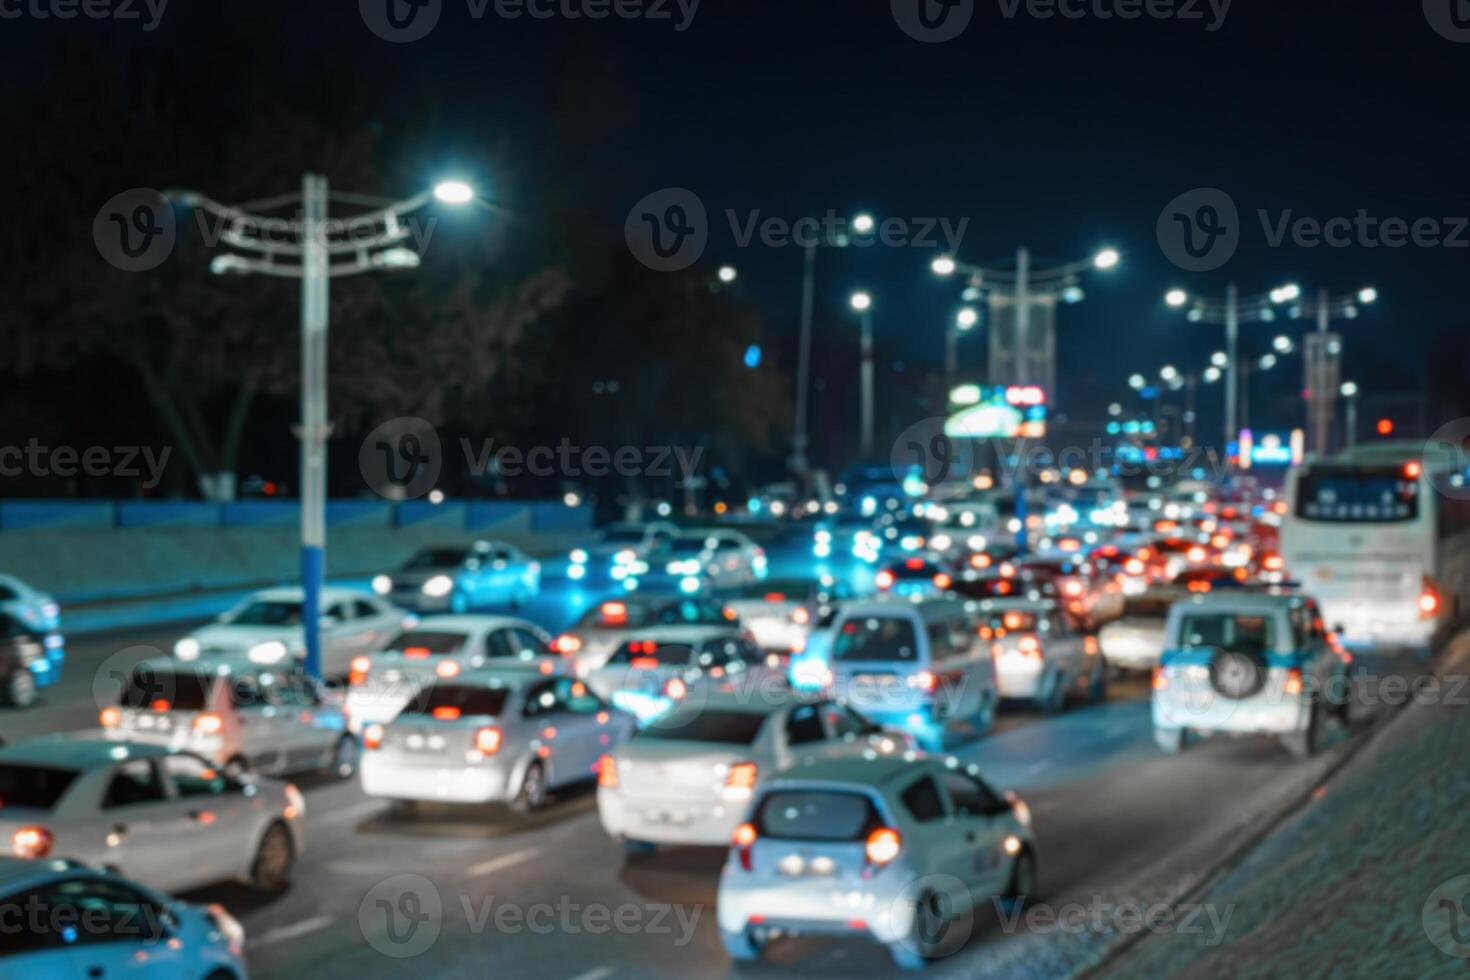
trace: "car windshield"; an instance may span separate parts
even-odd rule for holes
[[[173,711],[196,712],[206,710],[214,677],[190,671],[157,671],[147,667],[140,667],[135,669],[122,693],[121,706],[126,708],[159,711]]]
[[[669,553],[676,555],[697,555],[706,550],[712,549],[715,542],[710,538],[703,536],[690,536],[675,538],[669,549]]]
[[[878,662],[889,661],[912,662],[918,658],[917,641],[914,626],[909,619],[890,616],[868,616],[848,620],[841,625],[833,645],[834,660],[845,662]]]
[[[510,692],[508,688],[496,688],[472,685],[436,683],[419,696],[414,698],[402,711],[402,715],[435,715],[436,711],[441,716],[457,712],[456,716],[480,716],[497,717],[503,713]]]
[[[0,808],[32,808],[46,810],[53,809],[79,774],[76,770],[46,766],[0,762]]]
[[[422,550],[416,554],[403,566],[404,570],[415,570],[419,569],[456,567],[468,557],[469,553],[463,549],[432,548]]]
[[[302,602],[292,600],[255,600],[228,616],[225,621],[231,625],[248,626],[293,626],[300,625],[302,621]]]
[[[729,745],[749,745],[755,741],[767,717],[763,713],[705,709],[698,711],[667,716],[656,725],[644,730],[636,736],[636,740],[665,740],[699,742]]]
[[[655,641],[634,641],[626,644],[609,658],[607,662],[609,666],[632,666],[636,668],[646,668],[666,666],[687,666],[692,662],[694,651],[690,645],[680,644],[659,643]]]
[[[433,655],[447,655],[456,654],[465,648],[469,636],[463,632],[421,629],[411,629],[403,632],[385,648],[385,652],[398,654],[410,657],[425,657]]]
[[[1209,647],[1238,652],[1262,654],[1275,648],[1274,617],[1218,613],[1195,613],[1183,617],[1180,629],[1180,646],[1187,648]]]
[[[1124,605],[1123,618],[1132,619],[1162,620],[1166,618],[1173,601],[1172,599],[1161,597],[1142,597],[1127,600]]]
[[[825,791],[779,791],[768,794],[759,806],[754,820],[758,836],[783,840],[844,842],[865,839],[881,822],[872,802],[866,795],[855,792]]]

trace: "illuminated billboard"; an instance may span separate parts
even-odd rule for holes
[[[1042,388],[1030,385],[986,386],[970,384],[958,387],[951,391],[946,434],[953,438],[1040,438],[1046,434],[1046,394]]]

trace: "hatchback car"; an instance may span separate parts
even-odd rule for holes
[[[950,758],[866,753],[815,761],[782,770],[758,790],[746,821],[737,826],[718,889],[717,918],[722,942],[733,960],[758,960],[774,936],[821,935],[875,940],[887,946],[900,968],[916,968],[952,952],[970,933],[969,927],[948,928],[954,920],[967,921],[993,897],[1017,904],[1035,892],[1036,852],[1029,811],[1017,797],[996,793],[976,770]]]
[[[618,581],[626,581],[648,571],[679,532],[675,525],[664,520],[644,523],[619,523],[605,526],[589,544],[572,549],[569,553],[568,577],[574,581],[611,578]]]
[[[489,606],[520,608],[539,596],[541,584],[541,565],[515,546],[503,542],[478,541],[468,547],[441,546],[422,549],[395,572],[377,575],[371,582],[374,592],[400,607],[423,612],[447,612],[462,613]]]
[[[766,578],[767,562],[764,550],[742,532],[720,528],[688,530],[675,538],[649,574],[647,584],[658,585],[668,581],[686,594],[695,593],[705,589],[718,589],[742,585]]]
[[[762,653],[751,640],[730,627],[652,627],[634,634],[602,667],[586,676],[589,684],[599,696],[636,717],[641,724],[650,724],[681,702],[701,703],[712,691],[739,686],[742,690],[757,691],[764,685],[779,691],[787,685],[781,661]]]
[[[39,861],[0,857],[0,922],[26,922],[29,929],[0,929],[0,975],[48,980],[52,978],[130,976],[246,979],[247,973],[243,957],[244,929],[222,906],[180,902],[114,873],[62,860]]]
[[[1270,594],[1235,591],[1195,595],[1174,604],[1169,615],[1165,648],[1153,684],[1152,711],[1155,741],[1164,752],[1177,753],[1185,747],[1189,734],[1276,735],[1294,756],[1302,759],[1314,753],[1326,713],[1345,717],[1350,707],[1350,661],[1327,631],[1315,600],[1299,594]]]
[[[367,795],[402,802],[510,803],[524,812],[543,807],[551,789],[595,778],[600,755],[618,748],[635,726],[631,717],[613,710],[578,680],[515,669],[487,668],[469,671],[449,681],[437,681],[417,695],[390,723],[369,725],[364,731],[363,790]]]
[[[827,615],[838,602],[852,598],[853,590],[843,581],[828,575],[805,578],[789,578],[753,583],[742,588],[720,593],[718,597],[763,650],[786,657],[803,651],[814,624]]]
[[[1005,699],[1030,700],[1048,714],[1062,710],[1069,696],[1079,695],[1094,703],[1106,699],[1107,666],[1095,636],[1079,632],[1053,601],[1017,600],[983,600],[971,606],[981,620],[980,637],[990,644],[1000,696]]]
[[[735,624],[738,617],[719,603],[709,598],[683,595],[630,595],[597,603],[585,611],[572,627],[557,637],[552,646],[558,653],[572,658],[579,676],[601,668],[607,660],[635,631],[656,626],[696,626],[729,627]]]
[[[925,749],[938,750],[954,737],[975,737],[990,729],[999,697],[988,646],[980,640],[977,624],[962,602],[954,599],[902,600],[861,601],[844,604],[833,625],[829,667],[833,692],[876,721],[910,732]]]
[[[243,656],[261,665],[291,665],[305,662],[305,636],[303,628],[303,590],[295,587],[270,589],[255,593],[219,617],[216,622],[196,630],[174,644],[174,656],[183,661],[207,661],[222,657]],[[332,677],[347,677],[353,657],[374,651],[409,622],[408,615],[377,596],[336,588],[327,588],[321,597],[322,671]]]
[[[60,678],[64,662],[64,649],[59,635],[34,626],[17,615],[0,611],[0,703],[22,708],[34,703],[40,690],[53,684]]]
[[[178,892],[228,880],[246,881],[262,891],[277,891],[289,886],[293,866],[304,850],[304,800],[295,786],[256,776],[230,776],[202,757],[153,745],[131,745],[92,735],[66,735],[29,740],[0,750],[0,840],[13,856],[27,858],[68,858],[112,869],[167,893]]]
[[[351,732],[360,733],[367,724],[390,721],[421,687],[438,680],[452,680],[463,672],[487,666],[516,668],[549,674],[565,672],[569,662],[552,648],[551,636],[529,621],[510,617],[481,615],[447,615],[428,617],[398,634],[378,652],[354,658],[349,676],[350,686],[344,709]]]
[[[662,723],[637,733],[622,748],[603,757],[599,774],[598,806],[602,827],[631,852],[649,851],[658,845],[724,845],[743,817],[756,789],[771,773],[799,761],[830,753],[893,752],[908,750],[908,740],[885,733],[878,726],[849,707],[829,699],[779,695],[754,698],[723,691],[700,703],[675,708]]]
[[[274,776],[323,769],[346,779],[356,770],[357,742],[348,731],[342,710],[312,678],[291,669],[264,668],[236,657],[203,664],[184,664],[164,658],[141,662],[134,668],[121,693],[118,705],[102,710],[100,722],[113,744],[151,745],[201,755],[233,775],[253,770]]]

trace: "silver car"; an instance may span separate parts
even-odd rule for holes
[[[1185,589],[1154,588],[1141,595],[1128,597],[1124,603],[1121,617],[1103,626],[1099,633],[1100,648],[1110,667],[1127,670],[1151,671],[1158,666],[1166,641],[1166,627],[1169,609],[1173,602],[1190,595]]]
[[[202,664],[184,664],[164,658],[138,663],[125,683],[118,705],[104,709],[99,719],[111,742],[147,745],[196,753],[235,776],[250,770],[276,775],[322,769],[346,779],[354,773],[357,761],[357,740],[348,732],[342,709],[314,680],[296,671],[265,668],[235,657]]]
[[[972,932],[967,923],[993,897],[1017,904],[1035,891],[1036,859],[1029,812],[1022,801],[989,788],[974,766],[964,767],[955,758],[871,754],[821,759],[779,772],[758,792],[745,822],[736,828],[718,889],[717,920],[724,947],[734,960],[755,960],[775,936],[805,934],[870,939],[888,946],[897,966],[911,970],[953,952]]]
[[[484,668],[427,686],[390,723],[369,725],[364,732],[365,755],[360,778],[366,795],[402,802],[508,803],[525,812],[546,804],[549,790],[595,777],[600,755],[618,748],[634,728],[631,717],[611,709],[580,681],[564,676],[546,676],[522,669]]]
[[[733,627],[737,622],[737,615],[713,599],[689,595],[630,594],[624,597],[603,601],[589,608],[570,628],[555,639],[553,646],[558,652],[573,659],[579,677],[601,668],[635,631],[656,626],[702,626]]]
[[[226,880],[243,880],[266,892],[288,887],[294,865],[304,850],[304,800],[294,786],[254,776],[232,777],[199,756],[154,745],[132,745],[93,735],[66,735],[29,740],[0,750],[0,838],[13,856],[25,858],[67,858],[114,870],[165,892],[179,892]]]
[[[398,606],[422,612],[467,612],[473,609],[501,605],[520,608],[539,595],[541,583],[541,564],[511,544],[495,541],[478,541],[468,546],[441,546],[422,549],[397,571],[378,575],[371,581],[374,591]]]

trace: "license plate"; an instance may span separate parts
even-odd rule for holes
[[[675,825],[682,825],[690,822],[691,817],[689,813],[685,811],[659,810],[645,811],[645,819],[652,823]]]

